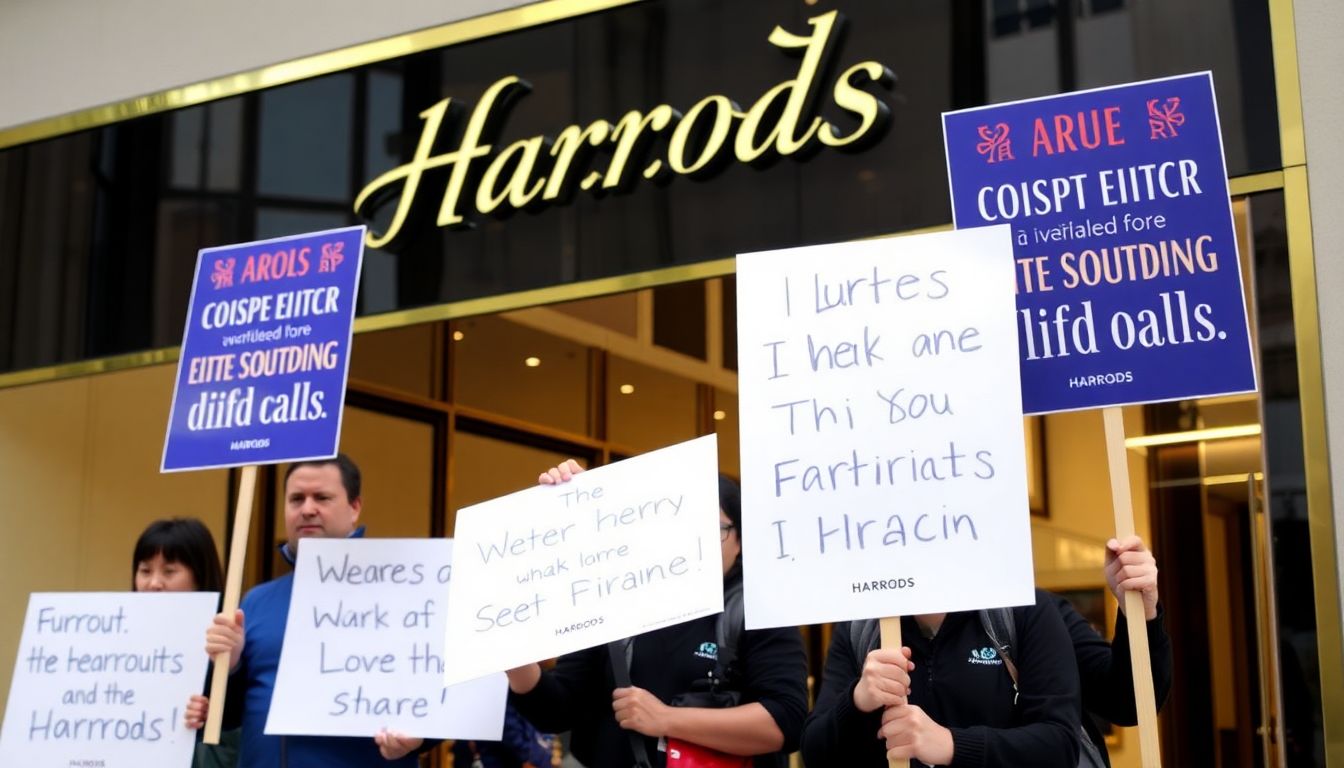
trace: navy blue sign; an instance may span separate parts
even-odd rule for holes
[[[948,113],[942,117],[956,227],[1010,224],[1013,231],[1023,404],[1027,414],[1255,391],[1256,386],[1239,263],[1211,74],[1203,73]]]
[[[364,227],[349,228],[201,250],[198,257],[161,469],[166,472],[332,457],[337,453],[357,287],[361,265]]]

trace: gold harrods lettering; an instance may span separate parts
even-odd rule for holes
[[[767,39],[774,47],[802,53],[797,76],[770,88],[746,111],[720,93],[706,96],[682,114],[665,103],[644,112],[632,109],[613,123],[599,119],[585,126],[567,125],[553,140],[540,135],[511,143],[489,159],[475,190],[474,209],[484,215],[563,201],[576,187],[585,191],[625,189],[641,178],[652,181],[668,174],[687,175],[707,174],[729,159],[724,150],[731,145],[731,156],[744,163],[756,162],[771,152],[790,157],[815,143],[834,148],[853,147],[867,137],[874,136],[888,116],[888,106],[860,85],[889,83],[895,76],[880,62],[864,61],[845,69],[833,83],[831,97],[836,106],[858,118],[858,126],[846,134],[819,116],[806,117],[817,86],[816,79],[839,25],[838,13],[833,11],[809,19],[810,34],[796,35],[776,26]],[[530,91],[530,85],[513,75],[492,83],[472,109],[456,149],[436,155],[430,154],[454,100],[447,97],[421,113],[424,125],[411,161],[380,175],[361,190],[354,203],[355,212],[367,216],[395,195],[398,201],[389,226],[382,235],[369,230],[366,243],[375,249],[397,239],[414,205],[424,173],[435,168],[450,168],[437,218],[440,228],[467,225],[462,199],[471,163],[488,158],[495,149],[486,135],[509,100]],[[631,172],[630,164],[650,142],[670,129],[664,158],[653,158],[641,171]],[[600,149],[611,151],[606,170],[591,170],[579,180],[585,154]]]

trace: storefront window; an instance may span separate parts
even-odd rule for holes
[[[885,0],[820,0],[816,4],[650,0],[555,24],[529,28],[234,98],[0,151],[0,301],[28,331],[22,339],[0,335],[0,372],[173,345],[181,333],[161,318],[180,317],[187,290],[160,301],[144,293],[158,262],[190,261],[201,247],[359,220],[352,207],[356,194],[379,174],[410,160],[422,137],[423,112],[448,97],[456,107],[433,141],[434,154],[450,152],[486,89],[503,77],[519,77],[529,87],[494,108],[483,139],[496,155],[512,142],[592,125],[665,104],[683,114],[707,95],[723,95],[745,110],[773,86],[798,76],[799,60],[766,40],[775,25],[802,34],[823,14],[836,10],[848,21],[826,44],[824,78],[860,61],[878,61],[894,75],[887,84],[860,83],[889,113],[865,145],[714,164],[694,176],[645,180],[641,174],[666,150],[667,136],[640,143],[631,150],[631,182],[618,190],[571,189],[549,202],[478,213],[475,185],[485,170],[475,164],[451,210],[465,213],[458,227],[438,226],[452,169],[440,166],[424,173],[403,236],[370,259],[363,314],[452,302],[730,257],[741,252],[873,236],[947,223],[950,219],[939,113],[953,108],[1204,69],[1213,70],[1230,173],[1235,176],[1276,168],[1279,158],[1266,3],[1229,0],[1159,3],[1086,0],[957,0],[945,3],[892,3]],[[819,83],[808,111],[850,132],[859,122],[834,102],[827,83]],[[185,195],[200,200],[195,226],[162,225],[160,215],[177,216],[164,202]],[[379,232],[389,227],[398,199],[395,184],[379,205],[366,205],[359,213]],[[608,146],[575,156],[583,171],[606,168],[614,150]],[[520,162],[514,159],[501,169],[508,179]]]

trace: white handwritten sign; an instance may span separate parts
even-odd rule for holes
[[[30,596],[0,741],[0,765],[63,768],[75,765],[98,765],[104,768],[141,768],[148,765],[188,767],[191,761],[197,733],[183,725],[184,708],[190,696],[202,692],[208,660],[203,649],[204,631],[216,610],[219,593],[189,592],[185,593],[35,593]]]
[[[743,255],[737,261],[746,623],[749,628],[792,625],[1031,603],[1032,571],[1015,320],[1012,246],[1007,226]]]
[[[507,683],[501,673],[458,686],[443,686],[444,659],[460,651],[447,651],[443,643],[449,583],[453,575],[452,539],[306,539],[298,551],[294,586],[274,695],[265,733],[371,737],[384,727],[418,737],[498,740],[502,733]]]
[[[566,484],[536,487],[458,511],[456,531],[460,551],[449,610],[447,646],[455,650],[446,663],[446,679],[450,683],[552,657],[722,611],[722,554],[718,531],[719,516],[716,442],[710,435],[580,474]]]

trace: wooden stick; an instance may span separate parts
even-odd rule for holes
[[[902,646],[901,617],[886,617],[879,620],[881,648],[886,649],[899,650]],[[909,768],[909,759],[889,759],[889,768]]]
[[[1129,637],[1135,698],[1139,724],[1141,765],[1145,768],[1161,768],[1161,758],[1155,696],[1152,679],[1151,662],[1142,596],[1136,591],[1125,591],[1124,604]],[[1134,535],[1135,530],[1127,455],[1124,440],[1123,414],[1119,406],[1103,408],[1107,452],[1117,539]]]
[[[237,610],[241,596],[241,587],[254,501],[257,472],[257,465],[250,465],[242,468],[231,543],[222,612],[231,615]],[[210,686],[210,700],[203,742],[212,745],[219,744],[229,673],[230,653],[222,652],[214,657],[213,673]]]

